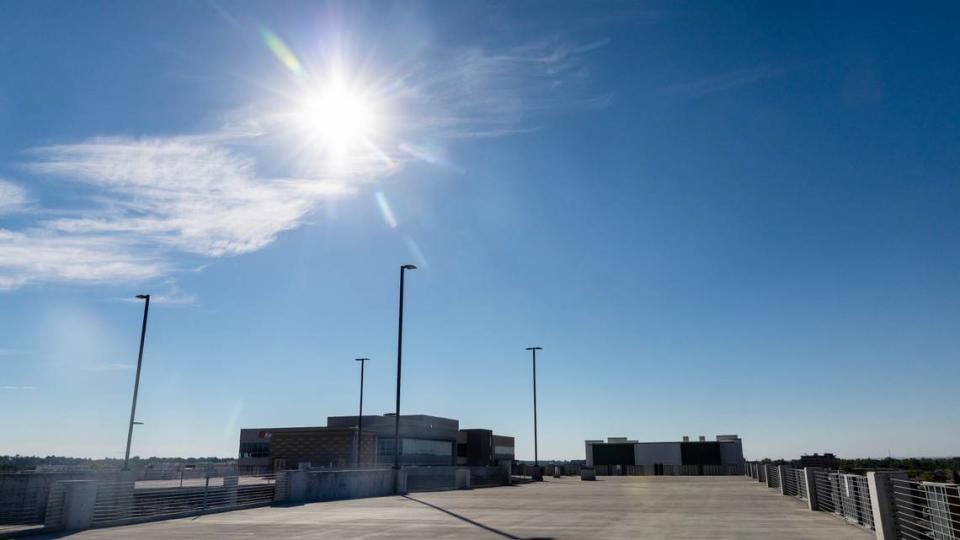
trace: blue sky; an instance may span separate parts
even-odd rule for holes
[[[0,452],[122,457],[141,313],[133,294],[153,293],[133,454],[145,455],[234,455],[240,427],[314,425],[356,410],[359,356],[369,356],[365,410],[379,414],[393,409],[398,266],[418,263],[407,282],[403,411],[459,418],[463,427],[485,427],[516,436],[519,458],[532,458],[529,344],[545,347],[539,358],[540,456],[582,459],[584,440],[619,435],[648,441],[738,432],[750,459],[830,450],[842,456],[951,455],[958,453],[960,256],[960,75],[955,4],[871,5],[816,3],[590,3],[6,2],[0,24],[0,411]]]

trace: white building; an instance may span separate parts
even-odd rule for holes
[[[585,440],[585,448],[587,467],[609,467],[611,474],[680,475],[714,475],[743,474],[744,462],[741,439],[736,435],[717,435],[715,441],[707,441],[703,435],[697,441],[690,441],[688,436],[677,442],[641,442],[620,437],[612,437],[605,440]]]

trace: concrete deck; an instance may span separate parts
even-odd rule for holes
[[[752,539],[869,539],[873,534],[822,513],[807,511],[805,503],[742,477],[602,477],[595,482],[583,482],[575,478],[549,479],[542,483],[463,491],[413,493],[406,497],[390,497],[308,504],[300,506],[261,508],[121,527],[89,530],[68,537],[78,539],[111,538],[165,539],[224,538],[277,538],[281,539],[354,538],[591,538],[622,539],[653,538]]]

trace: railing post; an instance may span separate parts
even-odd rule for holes
[[[785,472],[785,465],[777,465],[777,473],[779,481],[779,487],[781,495],[787,495],[786,491]]]
[[[404,495],[408,493],[408,471],[404,469],[399,469],[395,471],[395,493],[398,495]]]
[[[226,504],[231,506],[237,504],[238,500],[238,483],[239,478],[235,475],[223,477],[223,487],[225,491],[225,496]]]
[[[97,494],[98,483],[94,480],[67,480],[61,482],[64,488],[63,513],[63,528],[68,531],[80,530],[89,528],[92,523]]]
[[[825,469],[818,467],[807,467],[803,469],[803,473],[806,483],[808,508],[812,511],[818,511],[818,498],[816,478],[816,473]]]
[[[208,498],[209,480],[210,478],[208,473],[205,477],[205,484],[203,498],[202,512],[205,512],[207,510]]]
[[[460,468],[455,471],[455,485],[456,489],[471,489],[471,482],[470,469],[464,468]]]
[[[766,475],[765,481],[767,487],[769,488],[773,488],[773,482],[774,476],[770,474],[771,472],[771,465],[765,465]]]
[[[502,470],[503,468],[503,473],[501,473],[505,475],[504,485],[512,485],[512,463],[508,460],[503,460],[499,463]]]
[[[891,479],[907,479],[907,473],[900,471],[871,471],[866,473],[876,536],[877,540],[897,540],[896,513]]]
[[[286,471],[279,471],[275,473],[274,480],[274,494],[273,501],[276,503],[281,503],[286,501],[288,497],[288,488]]]

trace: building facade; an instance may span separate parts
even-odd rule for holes
[[[459,420],[426,415],[401,415],[399,424],[400,456],[401,465],[454,465],[456,457],[456,444],[459,431]],[[373,431],[377,436],[377,458],[379,463],[390,464],[394,463],[395,425],[396,416],[391,413],[380,416],[363,416],[363,429]],[[327,424],[331,427],[353,427],[357,425],[357,415],[328,417]]]
[[[819,454],[815,453],[812,455],[802,455],[800,459],[800,465],[802,468],[811,467],[820,467],[830,469],[838,469],[838,461],[835,455],[830,453]]]
[[[698,441],[690,441],[689,436],[678,442],[641,442],[618,437],[612,437],[605,440],[585,440],[586,463],[588,467],[601,466],[610,468],[611,474],[680,475],[712,475],[743,474],[744,464],[741,439],[736,435],[718,435],[714,441],[708,441],[702,435]]]
[[[514,437],[495,435],[491,430],[483,429],[465,429],[459,431],[457,443],[457,464],[472,466],[496,466],[503,462],[514,462]]]
[[[377,439],[375,433],[365,429],[360,433],[358,450],[358,434],[356,428],[305,427],[241,429],[240,452],[238,459],[238,469],[242,472],[260,472],[266,470],[281,470],[297,468],[301,463],[308,463],[312,466],[336,468],[342,468],[350,466],[374,466],[377,462],[376,449]]]
[[[338,468],[354,466],[388,466],[394,463],[396,415],[363,415],[359,451],[357,444],[358,416],[328,416],[326,427],[260,428],[241,430],[238,466],[243,472],[256,472],[267,470],[295,469],[302,463],[308,463],[312,466]],[[495,465],[502,460],[514,460],[514,438],[496,435],[489,430],[459,430],[459,420],[426,415],[401,415],[399,425],[399,455],[401,466],[449,466],[459,464]]]

